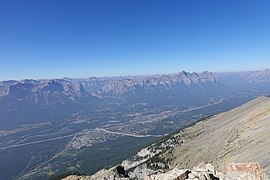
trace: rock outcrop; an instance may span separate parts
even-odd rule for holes
[[[184,170],[174,169],[166,173],[148,176],[143,179],[146,180],[268,180],[268,178],[264,173],[262,167],[257,163],[231,163],[227,168],[227,172],[224,174],[215,170],[213,166],[210,164],[205,164],[204,162],[195,167],[191,170],[186,169]]]
[[[228,165],[226,173],[224,174],[215,170],[215,169],[211,164],[202,162],[197,166],[192,169],[181,169],[175,168],[169,171],[164,173],[160,173],[144,177],[143,180],[268,180],[268,177],[264,174],[263,169],[259,164],[255,162],[245,163],[232,163]],[[72,175],[65,178],[62,180],[136,180],[139,178],[130,178],[121,176],[118,171],[114,171],[115,173],[109,176],[105,177],[82,176],[78,176]]]
[[[231,163],[227,168],[227,174],[226,178],[229,179],[239,179],[254,180],[261,180],[268,179],[266,175],[263,172],[263,168],[257,163]]]

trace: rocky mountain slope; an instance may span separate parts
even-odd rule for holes
[[[64,104],[69,101],[71,102],[75,102],[81,98],[91,98],[89,97],[96,98],[86,92],[83,86],[79,83],[72,83],[68,81],[57,79],[59,80],[26,80],[10,82],[11,83],[2,82],[2,85],[0,89],[0,97],[5,98],[11,99],[19,101],[22,101],[34,104],[41,104],[45,105],[54,104],[61,103],[59,104]]]
[[[118,102],[125,103],[147,103],[155,105],[166,104],[175,104],[179,105],[190,103],[190,105],[195,102],[205,101],[205,99],[214,98],[220,96],[235,94],[235,89],[239,92],[254,91],[254,88],[261,94],[270,88],[269,84],[270,80],[270,70],[265,70],[261,71],[244,72],[226,73],[212,73],[207,71],[200,73],[191,73],[183,71],[175,74],[160,75],[140,76],[108,77],[92,77],[84,79],[73,79],[69,78],[45,80],[37,80],[27,79],[18,81],[12,80],[0,82],[0,102],[10,104],[9,107],[12,108],[12,104],[22,104],[23,107],[27,104],[41,105],[53,105],[78,104],[93,101],[93,105],[98,101],[107,100],[111,98]]]
[[[169,93],[169,95],[179,92],[199,92],[212,91],[213,94],[216,87],[218,91],[223,87],[237,88],[242,87],[243,83],[247,86],[255,85],[263,85],[267,86],[270,81],[270,71],[269,69],[261,71],[240,72],[226,73],[212,73],[207,71],[200,73],[191,73],[183,71],[175,74],[160,75],[140,76],[106,77],[93,77],[82,79],[75,79],[69,78],[45,80],[36,80],[28,79],[17,81],[16,80],[0,81],[0,97],[4,97],[7,96],[19,99],[27,97],[31,94],[33,96],[31,100],[36,104],[39,96],[43,96],[43,99],[51,93],[58,93],[72,100],[84,96],[95,95],[100,97],[105,96],[121,96],[125,97],[128,95],[137,95],[148,94],[148,96],[152,93]]]
[[[209,83],[218,84],[217,78],[211,72],[195,73],[190,73],[183,71],[179,73],[166,75],[146,76],[133,76],[109,78],[94,78],[96,77],[85,79],[68,79],[70,78],[47,80],[32,80],[10,81],[6,81],[0,82],[0,97],[12,97],[16,99],[28,98],[28,101],[36,103],[42,99],[46,101],[48,100],[48,96],[52,94],[58,94],[69,99],[74,100],[80,97],[84,97],[94,95],[101,97],[104,96],[121,96],[129,94],[129,95],[139,93],[143,94],[158,91],[176,91],[180,89],[190,88],[202,90],[211,90],[207,87]]]
[[[186,129],[180,130],[149,146],[143,149],[136,155],[125,161],[121,164],[129,175],[129,179],[141,179],[145,178],[152,179],[165,179],[179,170],[193,170],[203,161],[211,164],[216,172],[222,172],[225,174],[216,174],[216,178],[225,179],[250,179],[267,179],[270,175],[270,122],[270,98],[262,96],[229,111],[209,117]],[[108,170],[103,170],[98,172],[92,176],[71,176],[66,178],[73,179],[79,178],[92,179],[98,179],[109,178],[115,176],[115,167]],[[257,164],[249,163],[245,162],[257,162]],[[204,166],[205,171],[209,172]],[[182,174],[187,171],[181,171]],[[196,175],[196,171],[192,173]],[[248,178],[248,174],[252,176]]]
[[[267,180],[269,179],[265,173],[264,174],[263,169],[257,162],[245,163],[230,163],[227,167],[226,173],[224,174],[216,170],[212,165],[208,163],[202,162],[197,166],[190,169],[183,169],[175,168],[163,173],[159,173],[143,177],[144,180]],[[96,180],[100,178],[90,177],[92,176],[86,176],[70,175],[62,180]],[[122,177],[116,169],[113,174],[101,180],[129,180],[132,178],[126,177]],[[136,178],[133,180],[137,180]]]
[[[182,106],[192,105],[195,103],[205,103],[211,98],[223,97],[241,93],[256,93],[253,95],[261,95],[270,90],[270,70],[265,70],[261,71],[242,72],[228,73],[212,73],[207,71],[200,73],[191,73],[183,71],[175,74],[160,75],[140,76],[108,77],[92,77],[84,79],[75,79],[69,78],[45,80],[37,80],[27,79],[18,81],[12,80],[4,81],[0,81],[0,103],[5,105],[0,109],[12,111],[15,109],[22,109],[31,105],[35,108],[39,107],[44,108],[44,106],[53,106],[82,105],[86,105],[95,106],[105,101],[105,103],[145,103],[151,106],[155,106],[167,104]]]

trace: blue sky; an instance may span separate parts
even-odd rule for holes
[[[162,0],[61,0],[0,0],[0,79],[48,78],[135,75],[167,73],[178,72],[182,70],[199,72],[204,70],[215,71],[234,71],[253,70],[270,68],[270,0]]]

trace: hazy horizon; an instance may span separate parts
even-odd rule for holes
[[[126,77],[133,77],[148,76],[163,75],[176,74],[184,71],[190,73],[201,73],[205,72],[216,73],[230,73],[247,72],[251,72],[262,71],[269,70],[269,68],[265,68],[265,69],[246,70],[234,71],[211,71],[207,70],[201,71],[195,72],[197,71],[191,71],[181,70],[177,72],[162,73],[148,74],[136,74],[132,75],[126,74],[128,75],[109,76],[95,76],[77,77],[60,77],[42,78],[30,78],[12,79],[1,79],[0,77],[0,81],[7,81],[11,80],[12,81],[31,80],[43,80],[60,79],[66,79],[64,78],[71,79],[79,79],[96,78],[109,78]]]

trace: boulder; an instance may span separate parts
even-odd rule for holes
[[[188,178],[188,174],[190,173],[190,170],[186,169],[185,170],[181,169],[174,169],[170,171],[169,172],[155,175],[148,176],[143,179],[146,180],[184,180]]]
[[[227,174],[225,179],[227,180],[232,179],[241,180],[239,179],[252,180],[264,180],[268,179],[264,173],[262,168],[259,164],[259,163],[254,162],[246,163],[235,163],[233,162],[227,166]]]

